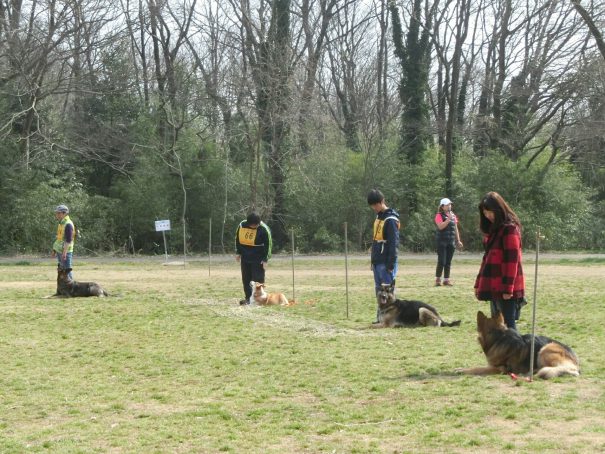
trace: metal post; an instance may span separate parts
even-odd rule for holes
[[[347,320],[349,317],[349,299],[348,276],[348,226],[346,221],[344,224],[345,252],[345,286],[346,292],[345,290],[346,300],[346,314]]]
[[[531,336],[530,359],[530,371],[529,380],[532,381],[534,372],[534,363],[535,341],[535,332],[536,308],[537,294],[538,274],[538,270],[539,254],[541,234],[540,233],[540,228],[539,226],[536,235],[536,250],[535,261],[534,284],[533,296],[532,315],[532,327]]]
[[[291,233],[291,253],[292,275],[292,300],[295,301],[295,277],[294,256],[295,251],[294,246],[294,231],[292,228]]]
[[[164,245],[165,255],[165,262],[166,264],[168,259],[167,250],[165,234],[165,231],[163,230],[162,232]]]
[[[210,218],[209,221],[209,230],[208,251],[208,275],[210,278],[211,270],[211,257],[212,237],[212,218]]]

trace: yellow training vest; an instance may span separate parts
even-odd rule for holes
[[[396,221],[397,229],[401,228],[400,227],[400,222],[398,218],[394,216],[390,216],[382,220],[376,218],[374,223],[373,230],[374,231],[373,240],[379,242],[385,242],[384,235],[384,226],[386,221],[390,219],[394,219]]]
[[[72,241],[68,248],[67,252],[73,252],[73,247],[75,242],[75,238],[76,234],[75,227],[69,216],[65,216],[58,225],[56,239],[53,244],[53,250],[58,253],[63,253],[63,244],[64,246],[63,238],[65,227],[69,223],[72,227],[73,234]]]

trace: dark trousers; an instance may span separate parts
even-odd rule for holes
[[[265,282],[265,270],[261,263],[246,263],[242,261],[241,264],[241,268],[242,282],[246,299],[248,300],[252,294],[252,290],[250,284],[251,280],[252,281],[263,283]]]
[[[440,278],[443,272],[445,279],[449,279],[450,275],[451,264],[455,250],[455,246],[451,244],[437,244],[438,261],[436,269],[436,277]]]

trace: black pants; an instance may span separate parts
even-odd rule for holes
[[[436,269],[436,277],[440,278],[443,272],[445,279],[449,279],[450,275],[451,264],[455,250],[455,246],[451,244],[437,244],[438,261]]]
[[[253,281],[263,283],[265,282],[265,270],[261,263],[246,263],[242,261],[241,264],[241,268],[242,282],[246,299],[248,300],[252,293],[250,282]]]

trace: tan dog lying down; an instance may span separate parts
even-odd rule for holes
[[[272,305],[278,305],[287,306],[295,303],[293,301],[289,301],[283,293],[267,293],[265,290],[265,285],[262,283],[251,281],[250,284],[252,292],[250,299],[250,305],[259,305],[263,306]]]

